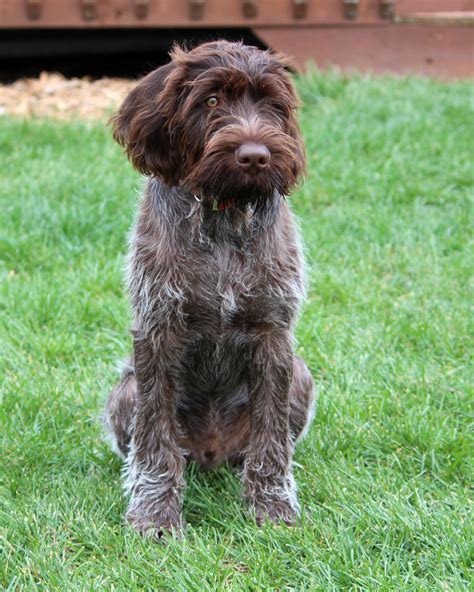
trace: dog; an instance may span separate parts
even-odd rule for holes
[[[179,533],[184,527],[181,511],[186,461],[193,460],[206,470],[225,462],[241,466],[245,496],[258,525],[266,520],[293,525],[299,510],[292,470],[293,447],[309,426],[314,405],[314,383],[306,364],[293,353],[293,331],[304,293],[303,257],[298,233],[286,198],[305,173],[305,152],[296,117],[298,101],[285,57],[239,43],[220,41],[206,43],[189,51],[175,46],[169,63],[151,72],[131,91],[112,120],[114,138],[125,150],[133,166],[148,178],[131,239],[128,261],[128,285],[133,313],[133,355],[106,404],[104,419],[116,450],[125,460],[125,479],[130,498],[126,518],[139,533],[160,538],[167,532]]]

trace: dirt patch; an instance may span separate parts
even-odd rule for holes
[[[104,78],[96,80],[91,80],[87,78],[74,78],[68,79],[60,74],[43,72],[38,78],[21,79],[10,85],[0,85],[0,115],[8,114],[26,117],[50,117],[63,120],[74,119],[94,120],[107,117],[118,107],[126,95],[136,83],[134,80],[114,78]]]

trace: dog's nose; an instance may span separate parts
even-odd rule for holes
[[[271,156],[267,147],[261,144],[248,143],[240,146],[236,151],[236,160],[239,166],[247,172],[254,174],[264,170],[269,164]]]

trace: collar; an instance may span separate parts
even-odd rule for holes
[[[217,198],[215,196],[212,200],[212,210],[215,211],[221,211],[229,208],[235,205],[236,201],[236,199],[235,198],[231,198],[225,201],[221,201]],[[198,197],[195,193],[194,197],[198,202],[202,202],[202,198]]]
[[[212,210],[215,211],[224,210],[231,207],[235,204],[235,198],[232,198],[226,201],[220,201],[216,198],[214,198],[212,202]]]

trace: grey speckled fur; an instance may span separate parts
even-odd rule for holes
[[[140,533],[160,536],[166,531],[179,531],[183,526],[181,513],[185,462],[191,458],[208,470],[225,461],[243,466],[244,491],[258,522],[268,519],[293,524],[299,509],[292,472],[293,447],[310,420],[314,399],[312,378],[304,362],[293,354],[293,330],[304,292],[303,265],[299,237],[285,196],[304,168],[304,153],[293,113],[296,98],[282,58],[238,44],[217,41],[188,52],[176,49],[171,63],[149,75],[127,99],[114,120],[114,137],[125,146],[134,165],[149,176],[130,244],[127,281],[133,312],[134,353],[105,407],[105,421],[116,449],[125,459],[126,488],[131,496],[126,518]],[[258,100],[245,89],[237,98],[220,98],[219,110],[211,113],[199,104],[202,79],[220,78],[216,70],[223,67],[264,89],[272,85],[272,93],[286,104],[277,110],[266,97]],[[251,178],[239,170],[233,155],[237,145],[264,141],[272,154],[269,169]],[[172,161],[173,142],[189,149],[195,155],[179,165]],[[232,203],[215,212],[213,200],[226,201],[231,195]],[[178,92],[182,95],[172,114],[166,111]],[[194,104],[191,116],[181,112],[188,103]],[[178,87],[174,80],[181,75],[189,84]]]

